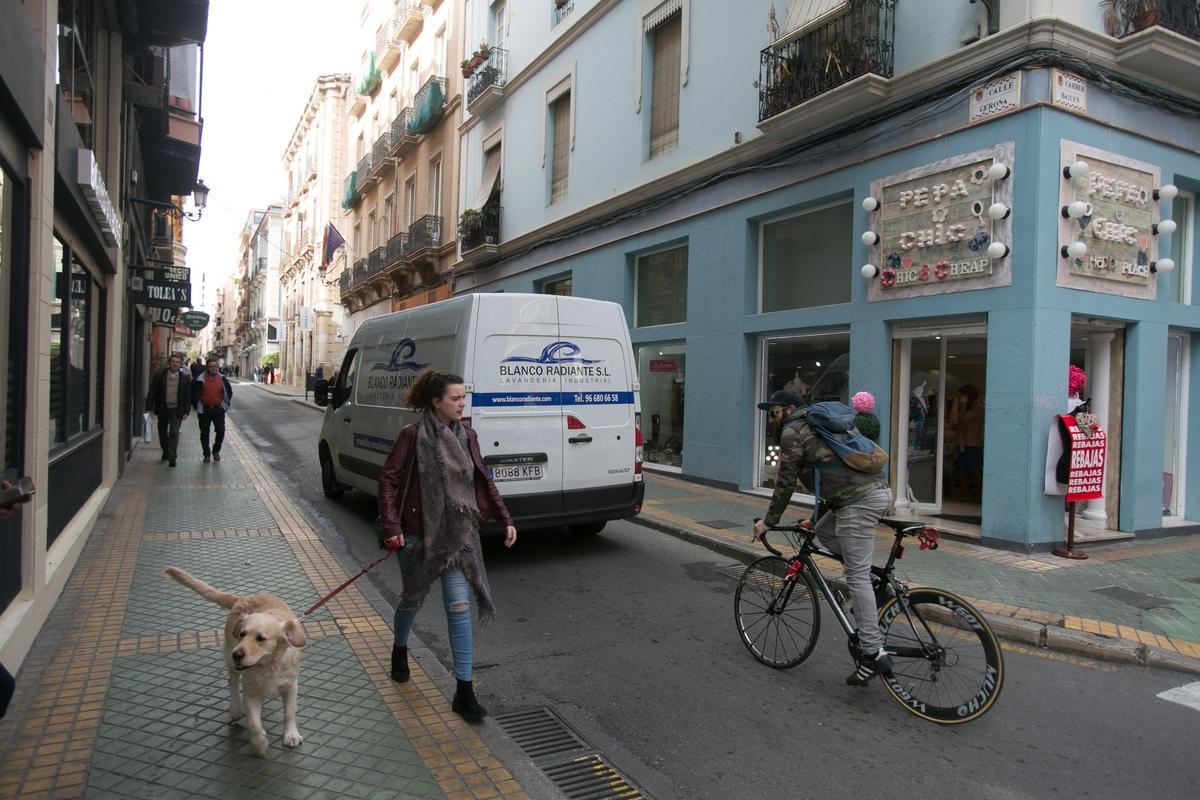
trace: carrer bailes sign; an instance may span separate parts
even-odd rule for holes
[[[1061,145],[1062,167],[1079,159],[1089,163],[1088,173],[1069,181],[1059,177],[1061,207],[1078,200],[1086,205],[1085,214],[1076,219],[1060,219],[1061,245],[1081,240],[1087,247],[1087,254],[1080,258],[1060,258],[1057,285],[1145,299],[1154,299],[1157,285],[1149,266],[1157,257],[1157,237],[1150,232],[1160,210],[1152,192],[1159,184],[1160,170],[1155,166],[1084,145],[1063,141]]]
[[[880,200],[880,207],[870,214],[867,228],[880,236],[878,243],[868,248],[868,260],[880,270],[869,286],[868,301],[873,301],[1008,285],[1011,281],[1010,256],[994,260],[987,251],[993,239],[1011,245],[1011,217],[994,222],[987,213],[994,202],[1012,205],[1012,177],[997,181],[988,176],[988,168],[996,161],[1012,167],[1014,148],[1012,141],[997,146],[953,157],[872,182],[870,195]]]

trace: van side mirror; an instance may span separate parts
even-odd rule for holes
[[[314,403],[319,406],[323,407],[328,405],[329,395],[329,381],[322,379],[316,381],[313,388],[314,398]]]

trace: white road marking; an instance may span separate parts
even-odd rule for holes
[[[1189,707],[1194,710],[1200,711],[1200,682],[1194,682],[1161,692],[1156,696],[1162,699]]]

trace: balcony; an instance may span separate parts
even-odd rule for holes
[[[388,265],[387,261],[388,251],[387,244],[376,247],[372,250],[368,257],[368,277],[372,277],[383,271]]]
[[[495,254],[498,250],[500,238],[500,223],[501,209],[498,202],[492,202],[485,205],[479,213],[478,222],[461,232],[461,253],[464,261],[477,261]]]
[[[894,52],[895,0],[850,0],[844,13],[814,28],[804,30],[796,37],[762,50],[760,56],[759,103],[759,123],[864,75],[873,74],[888,78],[892,77]]]
[[[482,115],[503,101],[505,85],[507,81],[507,62],[508,50],[492,46],[488,59],[473,73],[467,95],[468,110],[474,115]]]
[[[384,169],[392,164],[388,157],[392,146],[392,139],[390,131],[385,131],[375,142],[371,151],[371,161],[372,159],[371,171],[374,177],[381,178]]]
[[[348,271],[343,271],[340,275],[338,280],[340,293],[342,295],[349,293],[351,285],[351,273]]]
[[[412,116],[412,108],[405,108],[398,115],[392,123],[390,132],[391,144],[391,155],[397,158],[401,157],[418,142],[418,136],[410,130],[410,123]]]
[[[381,71],[386,72],[399,62],[403,51],[404,41],[400,33],[400,24],[394,20],[387,20],[377,29],[376,44],[376,52],[378,59],[377,66]]]
[[[382,83],[382,75],[376,63],[376,53],[370,52],[363,66],[363,75],[357,87],[357,95],[367,97],[372,96],[380,87]]]
[[[408,231],[408,247],[406,254],[409,261],[413,261],[430,255],[430,251],[436,250],[441,244],[442,217],[434,215],[426,215],[413,222]]]
[[[429,78],[418,91],[415,95],[408,126],[409,132],[418,135],[426,134],[441,119],[446,97],[447,78],[434,76]]]
[[[574,0],[554,0],[554,7],[552,10],[552,27],[556,26],[572,13],[574,9]]]
[[[409,234],[406,232],[400,232],[390,238],[387,244],[386,269],[392,269],[406,263],[408,248]]]
[[[352,285],[357,286],[366,281],[368,275],[369,263],[367,258],[361,258],[354,262],[352,269]]]
[[[342,203],[342,208],[346,210],[353,209],[361,201],[362,197],[357,190],[357,175],[356,171],[352,171],[347,177],[344,188]]]
[[[394,19],[399,27],[399,35],[404,42],[411,44],[423,26],[424,19],[430,8],[420,0],[396,0],[395,7]]]
[[[371,175],[373,162],[372,155],[369,151],[360,158],[355,173],[357,177],[355,187],[359,193],[366,187],[376,182],[376,179]]]
[[[1111,11],[1106,13],[1104,19],[1106,31],[1115,38],[1123,38],[1156,26],[1172,31],[1193,40],[1200,40],[1200,6],[1193,2],[1182,2],[1178,0],[1117,0]]]

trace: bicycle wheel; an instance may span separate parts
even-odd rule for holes
[[[775,669],[793,668],[810,655],[816,643],[820,627],[820,617],[816,591],[811,578],[804,570],[789,578],[790,562],[777,556],[767,556],[757,560],[748,567],[739,582],[735,595],[735,617],[742,641],[756,659]]]
[[[912,713],[924,719],[943,724],[957,724],[977,719],[990,709],[1001,692],[1004,674],[1002,653],[995,636],[980,613],[961,597],[938,589],[915,589],[907,593],[908,611],[907,615],[899,597],[893,597],[880,609],[879,624],[886,649],[893,654],[893,674],[884,676],[884,684],[894,699]]]

